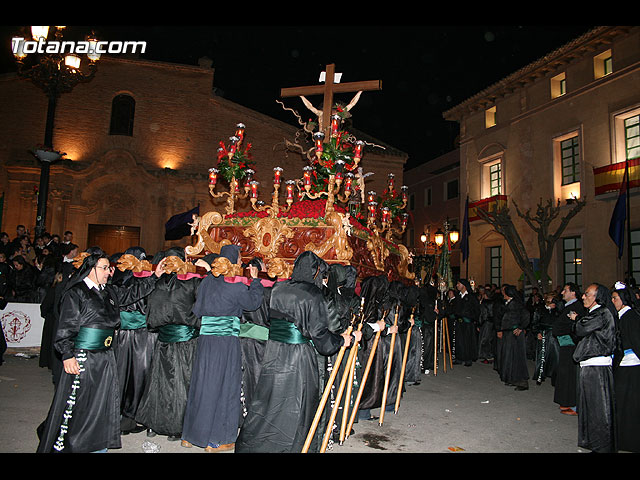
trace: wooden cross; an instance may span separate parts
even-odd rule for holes
[[[288,97],[324,94],[323,108],[321,118],[319,115],[319,131],[325,131],[325,135],[329,136],[327,130],[330,125],[330,118],[333,107],[333,97],[334,93],[341,93],[380,90],[382,89],[381,80],[364,81],[344,83],[334,83],[335,68],[335,64],[328,64],[326,68],[325,80],[324,85],[319,85],[299,87],[281,88],[281,97]]]

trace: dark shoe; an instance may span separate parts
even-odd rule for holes
[[[131,430],[130,429],[130,433],[139,433],[146,430],[146,427],[141,425],[138,425]]]
[[[168,441],[177,441],[181,439],[181,434],[177,434],[179,435],[169,435],[167,438]]]
[[[368,417],[370,418],[364,419],[370,421],[377,420],[380,418],[376,416],[371,415],[373,416]]]
[[[472,366],[472,362],[466,362],[465,361],[464,366],[468,367]]]
[[[528,387],[522,386],[516,386],[515,389],[517,391],[523,391],[528,390]]]
[[[150,427],[147,431],[146,436],[151,438],[156,436],[156,432],[154,432]]]

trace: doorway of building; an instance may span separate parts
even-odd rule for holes
[[[89,247],[98,246],[109,255],[123,252],[128,248],[134,246],[139,246],[140,238],[140,227],[131,226],[107,225],[89,224],[88,229],[87,244]]]

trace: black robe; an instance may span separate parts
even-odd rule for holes
[[[428,284],[420,289],[420,317],[422,340],[423,359],[422,360],[422,368],[424,372],[432,370],[434,366],[435,324],[437,317],[435,310],[438,293],[437,289],[433,286]]]
[[[195,277],[183,280],[176,274],[165,274],[157,281],[155,290],[147,298],[147,323],[149,328],[158,331],[158,339],[152,360],[148,380],[135,417],[137,422],[162,435],[175,436],[181,435],[200,323],[200,319],[192,311],[201,277]]]
[[[574,324],[567,315],[572,311],[575,311],[580,319],[587,312],[581,300],[577,300],[567,305],[563,305],[559,311],[552,327],[552,334],[558,342],[559,348],[554,389],[554,397],[553,401],[561,407],[574,407],[577,405],[578,379],[578,366],[573,357],[578,338],[575,334],[574,329]]]
[[[236,453],[301,453],[310,429],[321,397],[321,381],[317,355],[330,356],[337,352],[343,344],[343,338],[328,329],[328,313],[326,301],[321,290],[321,281],[327,266],[325,262],[310,251],[306,251],[296,259],[291,279],[275,283],[271,291],[270,306],[270,337],[266,345],[258,382],[234,448]],[[309,448],[309,452],[318,451],[321,433],[319,428]]]
[[[251,311],[244,311],[241,319],[240,332],[239,336],[242,355],[242,374],[241,409],[240,424],[241,426],[247,414],[247,410],[253,396],[260,373],[260,369],[268,336],[269,320],[269,302],[272,287],[265,287],[263,290],[263,300],[261,306],[257,310]]]
[[[120,389],[122,424],[123,433],[127,433],[136,427],[135,419],[139,405],[147,383],[152,359],[157,340],[157,332],[149,329],[146,322],[147,306],[147,299],[143,298],[131,304],[121,306],[120,310],[121,320],[120,328],[116,331],[113,348],[116,359]],[[132,271],[116,272],[113,279],[114,284],[128,287],[143,279],[134,276]]]
[[[220,277],[209,274],[200,283],[193,311],[195,315],[201,318],[201,324],[193,366],[183,424],[182,438],[192,444],[205,448],[209,446],[217,447],[234,443],[237,436],[239,419],[241,414],[242,360],[239,333],[228,328],[230,318],[237,318],[238,326],[244,310],[252,311],[259,308],[263,299],[263,285],[259,279],[253,279],[248,287],[242,283],[232,283]],[[210,317],[214,320],[213,328],[216,333],[208,333],[204,327],[205,321],[202,317]],[[221,257],[226,255],[221,248]],[[224,328],[225,332],[220,332],[219,328]]]
[[[530,330],[536,339],[535,352],[535,366],[533,378],[538,385],[548,377],[554,386],[559,354],[559,345],[556,338],[552,335],[553,327],[557,316],[554,308],[547,308],[545,305],[537,304],[532,313],[532,322]]]
[[[496,332],[493,320],[493,302],[489,299],[479,299],[480,309],[480,314],[478,320],[478,358],[486,361],[493,360],[495,356],[495,350]]]
[[[149,294],[154,287],[157,277],[153,275],[131,287],[106,285],[101,292],[89,288],[85,282],[81,281],[70,287],[63,297],[55,343],[55,348],[60,352],[62,360],[76,357],[81,365],[80,375],[61,374],[48,415],[45,421],[37,450],[40,454],[55,451],[83,453],[109,448],[120,448],[120,395],[114,354],[112,349],[92,350],[76,349],[74,341],[81,327],[105,329],[117,329],[120,323],[119,305],[130,303]],[[75,396],[67,432],[62,435],[63,440],[59,440],[68,399]]]
[[[500,373],[501,379],[506,385],[526,386],[528,383],[529,375],[526,354],[526,338],[524,330],[526,329],[529,323],[529,313],[523,303],[516,298],[512,298],[510,301],[506,302],[504,311],[502,318],[500,331],[502,332],[501,353],[501,366]],[[522,330],[518,336],[514,332],[515,329]]]
[[[616,452],[615,392],[614,391],[612,366],[586,366],[585,362],[598,358],[608,358],[613,356],[616,345],[615,321],[612,312],[605,306],[601,306],[590,311],[583,317],[576,321],[575,332],[580,338],[573,355],[574,360],[580,364],[578,385],[579,391],[577,410],[578,414],[578,446],[597,452],[606,453]]]
[[[617,361],[614,371],[614,378],[618,440],[617,444],[618,450],[640,453],[640,367],[635,359],[631,362]],[[640,351],[640,313],[634,309],[629,309],[620,316],[617,323],[623,352],[629,357],[633,351],[637,358]]]
[[[453,313],[455,320],[455,337],[456,341],[455,350],[455,359],[468,365],[472,362],[477,360],[478,356],[477,339],[477,325],[480,314],[480,305],[477,298],[473,292],[468,292],[463,296],[458,294],[454,301]]]

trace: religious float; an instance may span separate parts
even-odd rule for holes
[[[172,256],[165,266],[165,270],[182,274],[197,273],[193,261],[210,253],[219,253],[221,247],[228,244],[239,245],[244,263],[255,257],[262,258],[269,279],[284,279],[290,276],[295,259],[304,251],[310,250],[329,263],[349,264],[355,267],[359,277],[386,275],[389,280],[412,282],[416,275],[411,271],[412,255],[399,240],[407,225],[407,187],[401,186],[397,191],[393,174],[389,174],[386,191],[379,195],[374,191],[367,191],[361,161],[367,147],[378,147],[357,139],[344,128],[344,121],[364,90],[376,90],[381,88],[379,80],[333,84],[334,65],[327,65],[324,85],[281,90],[282,97],[298,96],[317,116],[317,121],[301,123],[308,140],[304,145],[288,143],[288,147],[296,148],[306,162],[301,177],[284,180],[285,172],[281,167],[274,168],[270,204],[257,199],[259,184],[255,179],[255,163],[251,153],[251,144],[245,142],[245,124],[239,123],[227,143],[220,141],[216,165],[209,170],[209,191],[212,198],[227,198],[223,209],[209,211],[200,216],[194,214],[191,233],[195,243],[185,248],[186,263]],[[230,277],[242,275],[242,270],[219,257],[213,265],[214,273]],[[128,256],[119,259],[119,268],[147,272],[153,267]],[[333,104],[333,92],[357,92],[349,105]],[[302,94],[324,94],[323,111],[314,109]]]
[[[228,144],[220,143],[217,165],[209,170],[209,191],[213,198],[227,197],[224,211],[210,211],[194,219],[192,232],[196,239],[195,244],[184,248],[188,258],[196,258],[209,253],[217,253],[224,244],[239,244],[244,261],[259,256],[265,263],[269,277],[285,278],[289,276],[294,262],[298,255],[307,250],[312,251],[328,263],[340,263],[354,266],[360,278],[384,274],[391,280],[411,281],[415,275],[410,271],[411,255],[404,245],[395,241],[394,236],[401,236],[406,227],[408,215],[404,210],[407,203],[406,187],[396,190],[393,174],[389,174],[388,186],[380,196],[374,191],[365,192],[364,178],[360,164],[366,144],[341,129],[342,117],[338,112],[331,117],[330,134],[327,138],[321,129],[313,134],[314,145],[308,152],[306,165],[300,178],[283,180],[283,168],[274,168],[270,204],[257,199],[259,184],[254,178],[255,172],[249,145],[244,145],[244,124],[238,124]],[[251,209],[247,211],[238,211],[237,202],[247,199]]]

